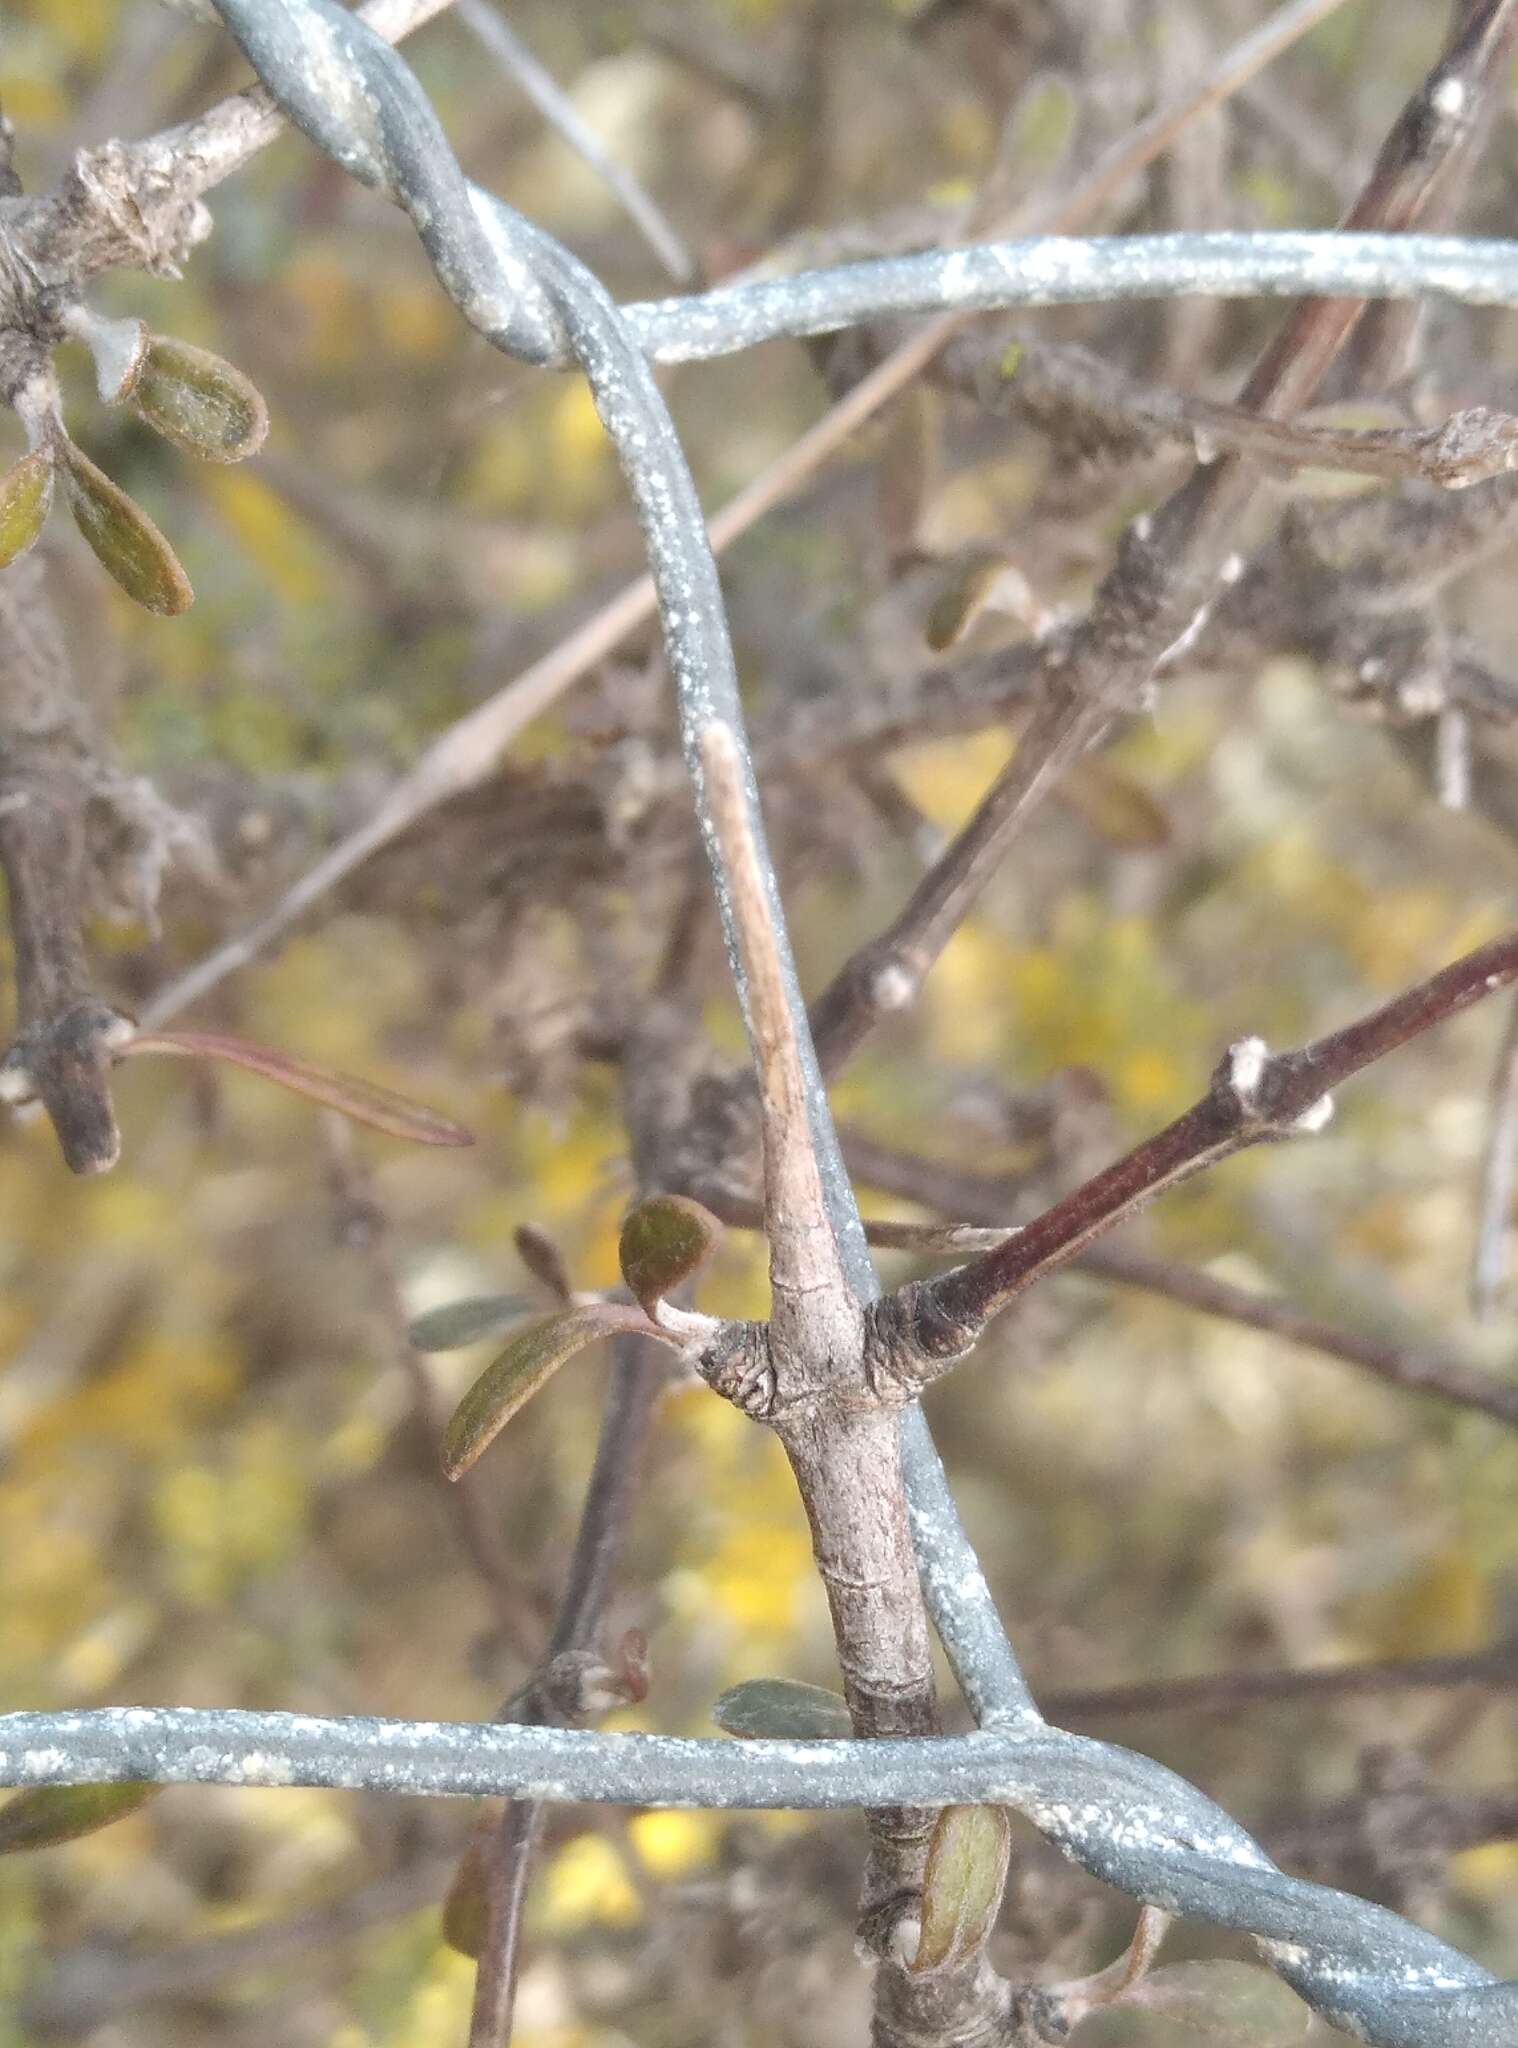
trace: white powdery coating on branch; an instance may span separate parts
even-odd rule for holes
[[[1262,1037],[1251,1035],[1234,1043],[1228,1050],[1228,1079],[1230,1087],[1242,1107],[1248,1112],[1257,1108],[1259,1089],[1269,1062],[1268,1046]]]

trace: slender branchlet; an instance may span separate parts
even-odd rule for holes
[[[1259,1037],[1238,1040],[1219,1063],[1207,1092],[1191,1109],[1059,1201],[999,1246],[935,1281],[914,1283],[893,1299],[908,1313],[923,1381],[938,1376],[997,1312],[1044,1274],[1071,1261],[1093,1240],[1167,1190],[1248,1146],[1322,1130],[1332,1114],[1332,1090],[1370,1064],[1518,978],[1518,932],[1474,951],[1345,1028],[1292,1051],[1273,1056]]]

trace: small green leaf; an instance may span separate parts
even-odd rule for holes
[[[168,541],[147,514],[66,437],[60,444],[71,508],[80,531],[104,567],[128,595],[147,610],[164,616],[182,613],[194,601],[191,586]]]
[[[242,372],[215,354],[170,337],[152,335],[126,395],[145,423],[186,451],[214,462],[237,462],[254,453],[262,444],[268,431],[268,411],[260,392]]]
[[[655,1195],[636,1205],[623,1224],[619,1246],[619,1259],[624,1281],[651,1318],[659,1301],[701,1268],[720,1240],[723,1228],[716,1218],[698,1202],[679,1195]]]
[[[56,463],[51,448],[38,447],[21,458],[0,479],[0,569],[6,566],[31,547],[39,536],[51,504]]]
[[[0,1854],[51,1847],[100,1830],[136,1810],[163,1788],[155,1783],[128,1782],[71,1786],[44,1785],[27,1788],[0,1806]]]
[[[358,1078],[315,1068],[276,1050],[223,1034],[190,1032],[158,1033],[137,1033],[123,1048],[122,1057],[157,1054],[217,1060],[240,1067],[364,1125],[413,1142],[438,1146],[465,1146],[474,1143],[471,1133],[445,1116],[396,1093]]]
[[[989,1806],[952,1806],[940,1813],[929,1848],[924,1876],[921,1933],[918,1949],[909,1966],[914,1973],[926,1973],[964,1960],[988,1938],[999,1909],[1010,1854],[1011,1832],[1005,1809]]]
[[[411,1323],[408,1334],[412,1347],[423,1352],[444,1352],[464,1348],[488,1336],[496,1335],[513,1321],[531,1311],[533,1304],[524,1296],[505,1294],[466,1298],[426,1311]]]
[[[1175,1964],[1152,1971],[1132,1987],[1121,2002],[1125,2010],[1135,2008],[1161,2018],[1168,2025],[1186,2029],[1223,2048],[1281,2048],[1304,2037],[1312,2020],[1308,2007],[1271,1971],[1257,1964],[1219,1959]]]
[[[851,1739],[854,1731],[849,1710],[842,1696],[826,1688],[784,1678],[763,1678],[743,1682],[722,1693],[710,1711],[714,1723],[728,1734],[745,1739],[772,1738],[790,1740]]]
[[[596,1303],[577,1307],[531,1325],[519,1332],[464,1396],[446,1427],[443,1444],[443,1466],[453,1480],[469,1469],[502,1428],[569,1358],[588,1345],[620,1333],[660,1334],[640,1311],[618,1304]]]

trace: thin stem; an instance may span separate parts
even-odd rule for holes
[[[573,101],[488,0],[454,0],[454,13],[480,43],[494,55],[550,125],[614,195],[662,265],[678,283],[689,282],[695,275],[695,263],[673,225],[641,183],[610,151],[580,115]]]
[[[652,1414],[666,1371],[662,1348],[625,1336],[615,1341],[611,1376],[596,1451],[566,1581],[544,1660],[592,1647],[601,1631],[625,1545]],[[486,1915],[471,2016],[469,2048],[504,2048],[511,2038],[521,1951],[521,1922],[533,1864],[542,1836],[542,1804],[509,1802],[487,1838],[484,1853]]]
[[[1468,1686],[1510,1687],[1518,1673],[1518,1641],[1507,1641],[1484,1651],[1455,1656],[1389,1660],[1302,1670],[1231,1671],[1108,1687],[1040,1689],[1041,1702],[1049,1715],[1060,1720],[1095,1721],[1174,1713],[1231,1713],[1262,1702],[1326,1703],[1359,1698],[1378,1698],[1404,1692],[1437,1691]]]
[[[1239,1041],[1219,1065],[1208,1093],[1180,1117],[1058,1202],[996,1249],[938,1280],[907,1289],[930,1357],[951,1341],[958,1344],[1041,1275],[1067,1263],[1096,1238],[1182,1180],[1248,1146],[1321,1127],[1331,1111],[1331,1090],[1375,1061],[1518,978],[1517,931],[1474,951],[1347,1027],[1291,1052],[1272,1056],[1258,1038]],[[947,1333],[935,1339],[932,1327],[941,1321]]]
[[[1487,1136],[1480,1186],[1477,1233],[1471,1280],[1472,1303],[1477,1316],[1485,1320],[1495,1315],[1502,1299],[1509,1271],[1508,1237],[1511,1225],[1516,1170],[1518,1166],[1518,1003],[1517,999],[1508,1006],[1489,1093]]]
[[[542,1836],[545,1808],[539,1803],[508,1802],[482,1850],[486,1911],[466,2048],[506,2048],[512,2038],[521,1949],[521,1923],[532,1865]]]

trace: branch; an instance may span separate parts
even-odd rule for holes
[[[652,1411],[664,1383],[663,1356],[653,1345],[623,1337],[613,1344],[613,1371],[565,1588],[542,1668],[545,1672],[556,1658],[590,1650],[600,1634],[625,1540]],[[521,1921],[531,1867],[542,1833],[542,1805],[534,1801],[508,1804],[484,1850],[486,1913],[471,2020],[470,2048],[495,2048],[510,2041],[520,1960]],[[519,1718],[530,1725],[541,1717],[531,1705]]]
[[[284,131],[286,122],[264,85],[256,85],[220,102],[205,114],[135,144],[111,141],[81,153],[56,191],[31,200],[0,201],[0,240],[25,276],[5,279],[14,304],[0,292],[0,328],[13,327],[55,338],[58,294],[71,298],[94,276],[116,267],[144,268],[169,275],[210,232],[210,217],[202,202],[203,194],[237,171]],[[369,0],[357,17],[386,41],[400,41],[445,8],[450,0]],[[0,361],[5,357],[5,337],[0,333]]]
[[[636,177],[615,158],[581,116],[570,98],[488,0],[454,0],[456,16],[482,45],[495,56],[547,122],[612,192],[664,268],[681,284],[695,276],[695,263],[671,222]]]
[[[646,575],[630,583],[562,643],[449,728],[394,786],[376,811],[313,866],[262,919],[217,949],[159,994],[143,1015],[149,1025],[162,1024],[267,949],[370,858],[442,803],[484,782],[520,731],[623,640],[655,615],[654,581]],[[1166,148],[1187,123],[1240,89],[1258,70],[1334,11],[1342,0],[1290,0],[1223,56],[1209,78],[1148,118],[1110,148],[1071,192],[1047,210],[1017,225],[1052,231],[1080,227]],[[914,378],[962,325],[955,315],[901,345],[712,518],[708,540],[718,554],[796,489]]]
[[[1236,455],[1199,464],[1155,514],[1144,514],[1131,526],[1085,620],[1049,650],[1052,683],[1011,761],[892,924],[844,963],[815,1010],[819,1056],[825,1073],[836,1074],[882,1015],[911,1001],[927,972],[1059,774],[1099,737],[1115,715],[1136,708],[1160,668],[1186,652],[1221,589],[1234,580],[1243,563],[1230,553],[1238,526],[1257,489],[1258,476]],[[1456,28],[1442,58],[1403,111],[1333,245],[1370,226],[1398,231],[1378,246],[1407,254],[1409,230],[1483,125],[1483,109],[1518,31],[1518,0],[1490,0]],[[1308,402],[1363,309],[1363,298],[1313,296],[1299,301],[1261,357],[1244,388],[1241,409],[1265,415],[1290,414]],[[972,290],[968,267],[954,288]],[[1036,271],[1044,258],[1024,259]]]
[[[1518,417],[1482,407],[1459,409],[1435,427],[1352,429],[1321,421],[1281,420],[1199,396],[1140,382],[1081,347],[1004,334],[967,336],[946,350],[939,366],[939,381],[974,398],[982,410],[994,415],[1027,414],[1056,439],[1073,434],[1088,442],[1094,430],[1125,448],[1146,452],[1167,441],[1210,452],[1234,452],[1271,471],[1318,467],[1392,480],[1421,479],[1445,489],[1463,489],[1518,467]]]
[[[1510,1687],[1518,1676],[1518,1642],[1510,1641],[1467,1655],[1379,1661],[1295,1670],[1234,1671],[1100,1688],[1050,1690],[1040,1693],[1047,1713],[1062,1720],[1100,1720],[1172,1713],[1233,1713],[1246,1706],[1271,1701],[1314,1703],[1471,1686]]]
[[[1471,1292],[1475,1314],[1483,1320],[1491,1318],[1499,1308],[1509,1268],[1508,1235],[1511,1226],[1516,1167],[1518,1163],[1518,1004],[1509,1004],[1489,1092],[1487,1135],[1480,1186],[1476,1245],[1472,1263]]]
[[[1331,1091],[1368,1065],[1518,978],[1517,931],[1473,952],[1349,1026],[1292,1052],[1272,1056],[1259,1038],[1240,1039],[1219,1063],[1207,1094],[1182,1116],[1055,1204],[998,1248],[935,1281],[910,1285],[892,1302],[902,1304],[912,1322],[924,1381],[938,1376],[997,1312],[1043,1274],[1067,1263],[1113,1225],[1196,1173],[1252,1145],[1321,1129],[1332,1112]]]

